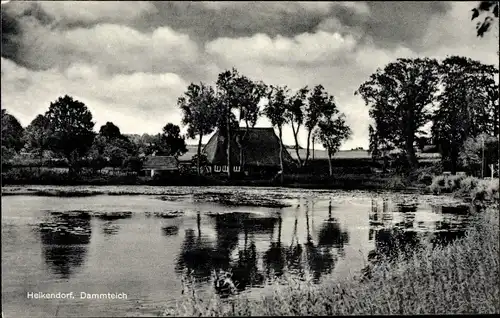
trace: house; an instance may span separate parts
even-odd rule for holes
[[[177,159],[173,156],[156,156],[148,156],[145,161],[142,169],[145,173],[146,176],[150,176],[170,174],[177,173],[179,170],[179,164]]]
[[[234,175],[250,175],[273,176],[280,171],[280,141],[275,133],[273,128],[249,128],[245,143],[242,148],[237,141],[244,136],[247,128],[241,127],[232,132],[231,149],[231,160]],[[227,164],[226,137],[217,130],[205,146],[203,152],[207,157],[207,161],[209,162],[208,171],[213,174],[223,174],[227,173]],[[286,167],[294,166],[295,162],[288,151],[283,145],[283,162]],[[242,171],[240,156],[242,151],[244,162],[244,171]]]

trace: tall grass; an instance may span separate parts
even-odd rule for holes
[[[287,276],[279,281],[275,281],[268,295],[262,294],[254,298],[244,294],[227,299],[222,299],[215,294],[201,296],[195,289],[188,286],[183,298],[173,307],[166,310],[164,316],[237,316],[328,315],[407,314],[443,314],[500,313],[499,284],[499,228],[498,205],[475,216],[474,225],[463,238],[457,240],[446,246],[433,247],[429,244],[406,258],[402,257],[396,261],[383,260],[372,268],[370,278],[363,280],[356,278],[349,278],[342,281],[325,280],[319,284],[314,284],[311,278],[300,280]]]
[[[446,176],[445,175],[435,176],[429,188],[430,191],[436,194],[447,193],[453,193],[459,196],[470,198],[475,201],[494,201],[498,202],[499,198],[499,179],[481,179],[474,177],[470,177],[455,175]]]

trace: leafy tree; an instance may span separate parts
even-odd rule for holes
[[[50,134],[51,134],[50,129],[49,121],[46,117],[42,115],[38,115],[30,124],[26,129],[25,132],[24,138],[28,149],[36,151],[40,160],[40,165],[44,164],[42,161],[44,152],[48,147],[48,142]]]
[[[307,86],[302,88],[292,97],[290,101],[287,105],[287,113],[286,111],[287,119],[291,125],[294,137],[295,145],[295,149],[297,156],[298,161],[300,166],[302,166],[302,161],[300,157],[299,151],[300,145],[299,147],[298,136],[301,127],[304,123],[304,110],[306,103],[307,95],[309,91]]]
[[[438,87],[438,63],[433,59],[412,59],[400,58],[370,76],[370,79],[361,85],[355,94],[360,94],[364,100],[366,105],[370,107],[370,116],[375,120],[374,132],[377,136],[377,142],[385,144],[387,148],[399,149],[405,154],[410,167],[415,168],[418,164],[415,152],[415,141],[418,134],[422,133],[421,129],[431,118],[431,109]]]
[[[123,136],[122,135],[119,128],[111,122],[107,122],[105,125],[101,126],[99,133],[101,135],[109,139],[121,138]]]
[[[129,156],[129,157],[125,159],[123,163],[123,167],[125,170],[134,172],[138,173],[142,170],[143,164],[143,159],[137,156]]]
[[[271,86],[268,95],[268,104],[265,106],[264,111],[265,116],[270,120],[272,126],[277,128],[279,133],[280,149],[279,155],[281,172],[281,183],[283,183],[284,171],[283,156],[283,152],[282,131],[283,127],[287,122],[287,117],[283,115],[287,109],[287,104],[289,103],[287,95],[289,91],[287,87],[279,87]]]
[[[477,22],[476,26],[477,32],[477,36],[483,37],[485,33],[489,30],[493,23],[498,23],[498,15],[499,5],[498,1],[480,1],[476,8],[472,9],[472,20],[476,19],[482,15],[484,16],[484,20]]]
[[[191,162],[192,166],[194,166],[201,170],[202,169],[198,167],[205,167],[209,165],[208,159],[206,155],[202,153],[200,155],[196,154],[192,157]]]
[[[152,153],[156,153],[158,155],[171,156],[178,157],[187,152],[186,144],[184,137],[180,135],[180,127],[171,123],[167,123],[164,127],[162,133],[157,135],[154,139],[152,143],[148,152]]]
[[[24,144],[24,129],[16,118],[12,115],[7,113],[6,109],[1,109],[1,125],[2,123],[1,132],[1,138],[2,146],[15,152],[19,152],[23,148]]]
[[[199,85],[193,84],[189,85],[183,97],[178,98],[178,103],[183,113],[182,124],[188,126],[187,132],[187,136],[193,139],[199,136],[197,155],[198,160],[197,165],[197,171],[199,176],[201,172],[200,170],[201,164],[200,160],[202,142],[203,136],[211,133],[215,128],[217,121],[216,114],[217,116],[217,101],[213,88],[202,83]]]
[[[49,137],[48,145],[51,150],[64,156],[68,161],[71,174],[74,170],[77,159],[88,151],[92,144],[95,134],[93,131],[94,123],[92,120],[92,115],[85,104],[67,95],[63,97],[59,97],[57,101],[51,103],[49,109],[45,115],[48,120],[51,133]]]
[[[481,175],[481,171],[486,171],[490,164],[496,164],[498,161],[498,136],[495,137],[487,134],[482,134],[476,137],[470,137],[466,139],[459,154],[459,158],[462,165],[464,167],[471,173],[475,175]]]
[[[232,174],[231,149],[232,131],[238,128],[238,123],[234,114],[233,110],[239,107],[239,103],[244,92],[241,88],[241,76],[236,69],[234,69],[225,71],[219,74],[216,84],[217,88],[217,99],[218,111],[217,109],[218,116],[217,125],[221,134],[226,135],[226,144],[227,166],[228,168],[227,175],[230,180]]]
[[[494,78],[498,71],[493,65],[485,65],[477,61],[462,57],[453,56],[444,60],[441,65],[441,84],[444,91],[438,96],[439,107],[435,113],[432,132],[442,154],[443,165],[448,165],[452,173],[456,173],[460,150],[467,137],[475,137],[482,133],[493,134],[496,129],[491,127],[491,116],[497,106],[497,101],[491,99],[491,87],[496,85]]]
[[[4,169],[10,166],[10,162],[16,154],[16,153],[13,148],[7,148],[6,146],[2,145],[1,148],[1,157],[2,163],[1,161],[2,167],[2,169]]]
[[[481,1],[476,8],[472,8],[472,20],[476,19],[481,15],[486,16],[482,22],[478,22],[476,26],[477,32],[477,36],[482,37],[490,29],[491,25],[495,22],[498,28],[498,17],[499,5],[498,1]],[[492,99],[497,101],[496,113],[494,116],[496,126],[498,127],[498,90],[498,84],[493,93],[497,95]],[[497,164],[500,171],[500,137],[498,140],[498,156],[499,160]],[[500,54],[497,46],[497,55]],[[497,128],[496,136],[498,136],[498,130]],[[498,39],[498,33],[497,36]]]
[[[318,132],[317,136],[319,140],[323,146],[327,151],[329,162],[329,175],[332,176],[333,175],[332,164],[332,158],[339,149],[343,141],[348,138],[351,134],[351,129],[347,125],[345,121],[345,114],[341,114],[335,118],[332,116],[321,119],[318,124]]]
[[[104,156],[108,161],[111,167],[116,168],[120,167],[124,164],[125,159],[129,157],[129,153],[127,152],[126,145],[123,144],[124,142],[117,139],[107,145],[104,151]]]
[[[308,98],[308,103],[306,109],[305,107],[304,125],[308,131],[307,136],[306,157],[303,165],[305,166],[309,160],[310,152],[310,143],[313,131],[317,126],[319,122],[323,116],[328,117],[332,116],[335,108],[331,107],[334,105],[334,97],[327,93],[322,85],[316,85]]]
[[[245,169],[245,163],[244,150],[248,142],[249,132],[250,128],[252,128],[256,125],[260,111],[259,107],[259,103],[263,97],[267,94],[267,86],[262,82],[255,82],[244,76],[236,77],[235,84],[238,91],[239,120],[244,122],[245,126],[245,130],[243,134],[238,133],[236,140],[240,149],[240,166],[243,172]]]

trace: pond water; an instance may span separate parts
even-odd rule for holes
[[[322,190],[208,187],[96,187],[85,190],[103,193],[91,196],[65,197],[34,195],[2,196],[2,309],[6,317],[34,317],[119,316],[156,315],[181,295],[181,275],[188,271],[200,280],[200,288],[214,288],[208,281],[213,269],[231,270],[240,290],[257,290],[269,275],[279,275],[287,270],[297,275],[307,268],[318,283],[327,273],[339,278],[358,274],[375,253],[389,253],[396,245],[412,247],[423,242],[443,244],[463,234],[470,218],[467,207],[450,208],[461,203],[450,198],[410,194],[331,191]],[[74,293],[76,299],[28,299],[29,292],[58,293]],[[127,293],[127,299],[79,299],[81,293]]]

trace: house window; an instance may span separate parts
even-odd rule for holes
[[[234,166],[233,169],[234,172],[240,172],[240,166]]]
[[[227,166],[225,164],[223,167],[222,165],[222,170],[223,172],[227,172],[228,170]]]
[[[216,165],[215,167],[214,165],[214,171],[216,172],[220,172],[221,171],[221,167]]]

